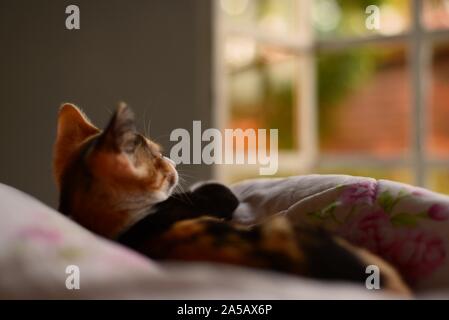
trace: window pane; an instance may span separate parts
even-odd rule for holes
[[[449,0],[427,0],[423,2],[423,17],[424,25],[429,29],[440,29],[449,28]]]
[[[228,166],[229,170],[227,175],[225,178],[227,183],[232,184],[230,183],[235,183],[249,179],[268,178],[284,178],[294,176],[301,174],[309,174],[311,172],[303,173],[296,171],[284,170],[283,171],[281,167],[276,174],[268,176],[261,176],[258,171],[258,168],[255,167],[251,169],[243,171],[235,170],[236,164],[234,167]]]
[[[318,55],[318,89],[320,136],[321,153],[356,155],[371,155],[386,158],[406,155],[409,149],[410,119],[410,94],[408,69],[405,48],[401,46],[378,46],[374,47],[366,47],[333,53],[323,53]]]
[[[449,194],[449,169],[438,169],[437,168],[429,170],[428,181],[428,186],[431,190],[442,193]]]
[[[318,173],[323,174],[344,174],[356,176],[371,177],[371,178],[392,180],[410,184],[414,183],[413,182],[413,176],[412,171],[408,168],[390,168],[386,169],[382,168],[368,168],[370,167],[362,168],[353,168],[349,167],[327,168],[319,169]]]
[[[429,126],[430,132],[428,146],[433,157],[449,157],[449,69],[449,43],[438,44],[433,47],[431,78],[431,89],[429,98],[430,108],[430,121]]]
[[[263,31],[281,35],[297,34],[299,26],[298,21],[298,17],[299,9],[297,0],[220,0],[220,6],[226,22],[235,26],[239,26],[245,28],[257,28]]]
[[[229,37],[226,41],[226,55],[228,87],[228,100],[230,104],[230,121],[229,128],[254,129],[278,129],[279,139],[278,145],[280,150],[292,150],[298,148],[296,121],[297,117],[297,91],[298,85],[297,76],[299,71],[299,58],[272,47],[257,45],[252,39]]]
[[[347,166],[349,167],[321,168],[313,172],[319,174],[343,174],[355,176],[368,177],[376,179],[383,179],[396,181],[409,184],[413,184],[413,174],[411,169],[403,167],[399,168],[372,168],[368,167],[360,168],[354,168]],[[248,179],[261,177],[257,173],[257,169],[251,172],[234,172],[228,176],[228,183],[234,183]],[[303,172],[284,170],[279,170],[276,175],[271,177],[287,177],[302,174],[310,174],[310,172]],[[449,194],[449,171],[446,171],[445,180],[441,178],[441,183],[446,185],[446,190]],[[442,190],[441,188],[437,190]]]
[[[319,38],[351,37],[356,36],[363,36],[373,34],[378,34],[389,35],[401,33],[409,29],[410,23],[410,9],[408,0],[356,0],[352,1],[344,0],[314,0],[313,19],[314,27]],[[379,24],[372,23],[378,12]],[[374,5],[380,11],[373,11],[369,6]]]
[[[219,0],[221,12],[226,22],[234,25],[251,26],[255,23],[257,16],[257,2],[250,0]]]

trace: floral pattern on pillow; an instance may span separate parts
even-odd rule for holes
[[[413,285],[417,284],[441,269],[446,265],[447,270],[447,245],[444,232],[448,227],[446,223],[443,230],[441,224],[449,220],[449,203],[435,202],[429,191],[404,185],[399,188],[381,188],[378,181],[371,179],[367,179],[353,184],[337,186],[338,194],[334,201],[317,210],[307,212],[307,218],[315,223],[331,229],[353,244],[363,247],[381,256],[395,266],[403,276],[406,281]]]

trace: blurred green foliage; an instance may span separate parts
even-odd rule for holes
[[[320,139],[325,139],[332,130],[332,112],[341,102],[347,96],[374,73],[379,59],[384,54],[371,47],[367,48],[360,48],[329,53],[319,53],[316,60],[317,68],[317,85],[320,131]],[[295,129],[296,117],[294,105],[297,98],[297,85],[294,81],[284,82],[276,86],[272,85],[270,67],[263,61],[257,58],[251,65],[261,77],[260,88],[263,96],[259,102],[258,112],[250,115],[269,128],[279,128],[279,149],[292,149],[298,147],[295,143]],[[360,30],[365,29],[366,7],[370,5],[381,5],[389,0],[337,0],[342,16],[341,21],[335,29],[327,33],[327,37],[348,35],[348,29],[354,29],[355,24]],[[259,20],[271,11],[277,0],[257,0],[257,16]],[[236,118],[248,116],[247,110],[236,104],[232,112]],[[329,15],[334,14],[329,11]],[[320,34],[316,34],[319,39]]]
[[[357,48],[359,49],[347,50],[334,53],[322,54],[318,54],[317,59],[317,71],[318,81],[317,85],[320,129],[320,139],[325,139],[332,128],[332,118],[331,114],[334,107],[338,105],[346,96],[375,71],[376,59],[376,52],[371,48]],[[351,28],[352,17],[366,17],[365,12],[366,7],[370,5],[381,5],[386,0],[358,0],[354,1],[342,0],[337,1],[340,6],[342,13],[342,17],[341,22],[336,29],[331,32],[334,36],[347,34],[347,30]]]
[[[376,53],[371,49],[365,48],[363,49],[351,50],[342,52],[318,55],[317,60],[318,84],[317,82],[320,129],[321,138],[325,138],[326,134],[331,131],[332,123],[331,111],[353,90],[374,72]]]

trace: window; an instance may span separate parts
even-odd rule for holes
[[[396,180],[428,187],[441,192],[449,193],[449,78],[449,0],[430,1],[410,0],[360,0],[354,1],[332,0],[216,0],[215,5],[215,123],[218,128],[279,128],[279,176],[312,173],[334,173],[360,175]],[[216,178],[228,182],[258,176],[258,171],[251,165],[220,165],[215,168]],[[376,5],[380,10],[380,29],[369,30],[364,22],[372,11],[366,12],[369,5]],[[246,146],[250,152],[253,146]]]

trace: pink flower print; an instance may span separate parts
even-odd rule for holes
[[[425,191],[424,191],[421,189],[416,188],[412,190],[411,193],[414,196],[423,196],[425,195]]]
[[[427,211],[429,217],[434,220],[441,221],[443,221],[449,219],[449,206],[440,204],[434,204],[429,208],[428,213]]]
[[[399,269],[400,272],[408,282],[413,284],[417,280],[430,274],[443,264],[446,256],[445,248],[442,239],[435,235],[425,233],[425,232],[417,230],[405,230],[406,232],[397,238],[394,245],[385,253],[384,257]]]
[[[421,278],[428,276],[444,263],[446,256],[446,252],[444,244],[441,238],[436,235],[428,233],[422,230],[394,227],[390,220],[390,216],[380,209],[372,212],[368,211],[362,212],[340,228],[339,234],[347,240],[356,245],[367,249],[374,253],[379,255],[394,265],[411,285]]]
[[[377,182],[373,181],[366,181],[362,182],[356,183],[345,188],[343,192],[341,193],[339,198],[340,202],[344,205],[365,204],[372,205],[376,199],[377,193],[377,186],[378,188]]]
[[[361,213],[348,223],[342,226],[339,232],[345,239],[357,245],[365,248],[377,254],[384,252],[394,243],[394,235],[391,223],[390,224],[389,216],[382,210],[378,210],[376,211]]]
[[[23,238],[27,240],[38,240],[47,242],[52,243],[56,243],[62,240],[62,234],[57,231],[37,226],[31,226],[20,230],[19,233],[19,237]]]

